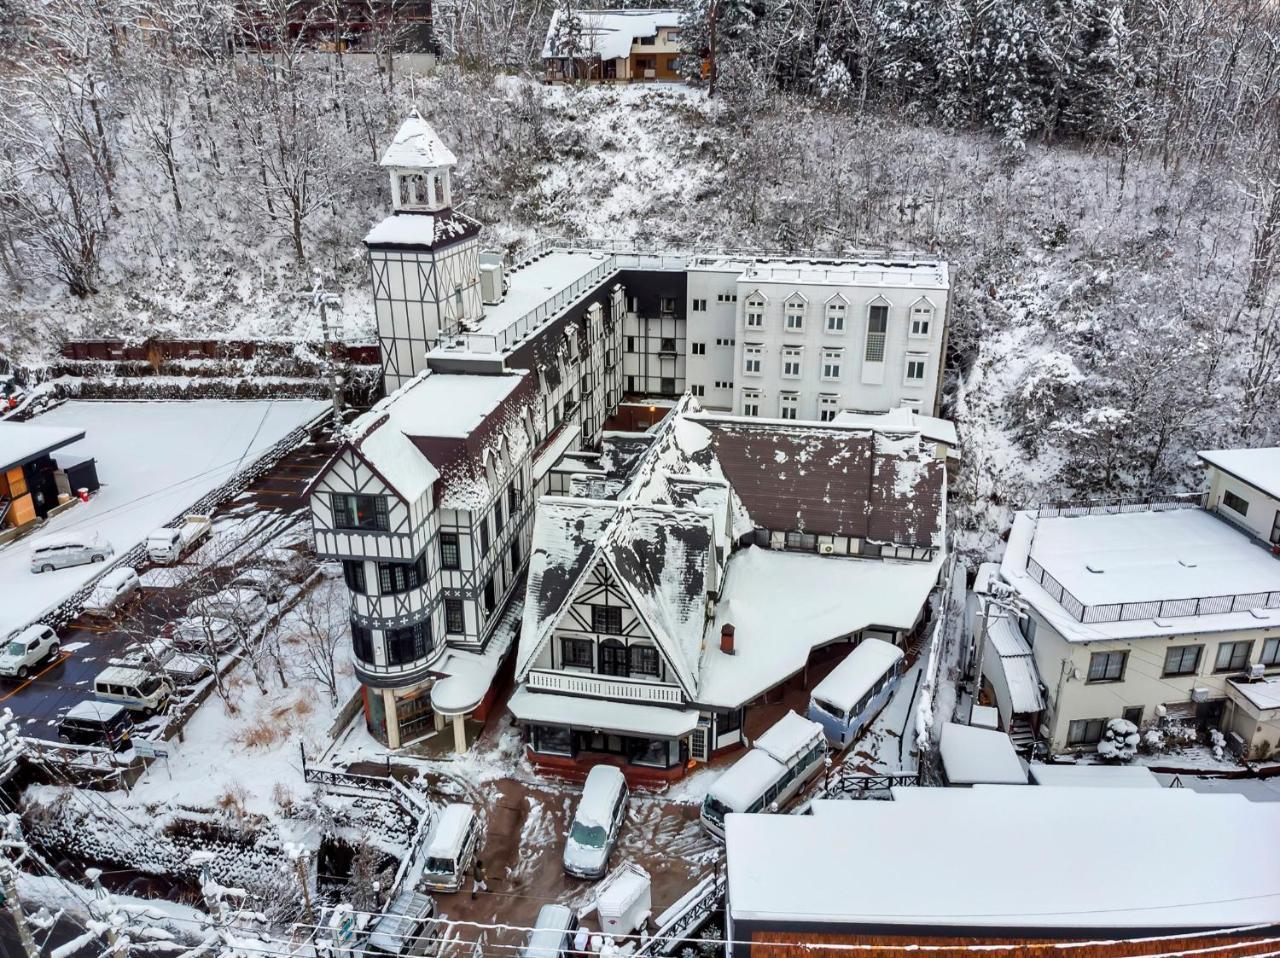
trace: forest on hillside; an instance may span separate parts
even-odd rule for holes
[[[1069,494],[1115,494],[1196,484],[1194,449],[1280,441],[1280,7],[1227,0],[687,0],[684,34],[697,60],[715,13],[718,88],[547,88],[538,83],[538,55],[553,7],[547,0],[436,0],[430,38],[424,38],[420,6],[391,0],[0,0],[0,352],[37,367],[63,335],[192,331],[269,336],[315,336],[306,291],[314,271],[343,295],[349,336],[367,335],[370,320],[360,237],[388,206],[377,159],[400,118],[416,103],[460,157],[460,207],[490,225],[489,241],[516,245],[539,236],[629,235],[652,242],[758,244],[795,250],[922,249],[948,258],[954,281],[946,411],[962,424],[967,456],[956,502],[977,547],[999,532],[998,506]],[[414,75],[390,53],[431,42],[441,57],[432,76]]]

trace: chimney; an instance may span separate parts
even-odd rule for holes
[[[721,627],[720,645],[720,649],[722,653],[729,655],[735,654],[735,644],[734,640],[735,632],[735,628],[732,624],[726,623]]]

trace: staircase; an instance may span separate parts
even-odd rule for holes
[[[1010,724],[1009,735],[1017,752],[1029,754],[1033,748],[1036,740],[1032,727],[1028,719],[1023,716],[1014,716]]]

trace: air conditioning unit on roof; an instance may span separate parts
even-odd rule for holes
[[[1196,687],[1191,690],[1191,701],[1197,703],[1202,703],[1208,701],[1210,693],[1209,689],[1205,687]]]

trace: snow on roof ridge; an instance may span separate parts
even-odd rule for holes
[[[415,105],[402,123],[380,161],[381,167],[412,167],[429,168],[457,165],[456,157],[443,142],[432,126],[423,118]]]

